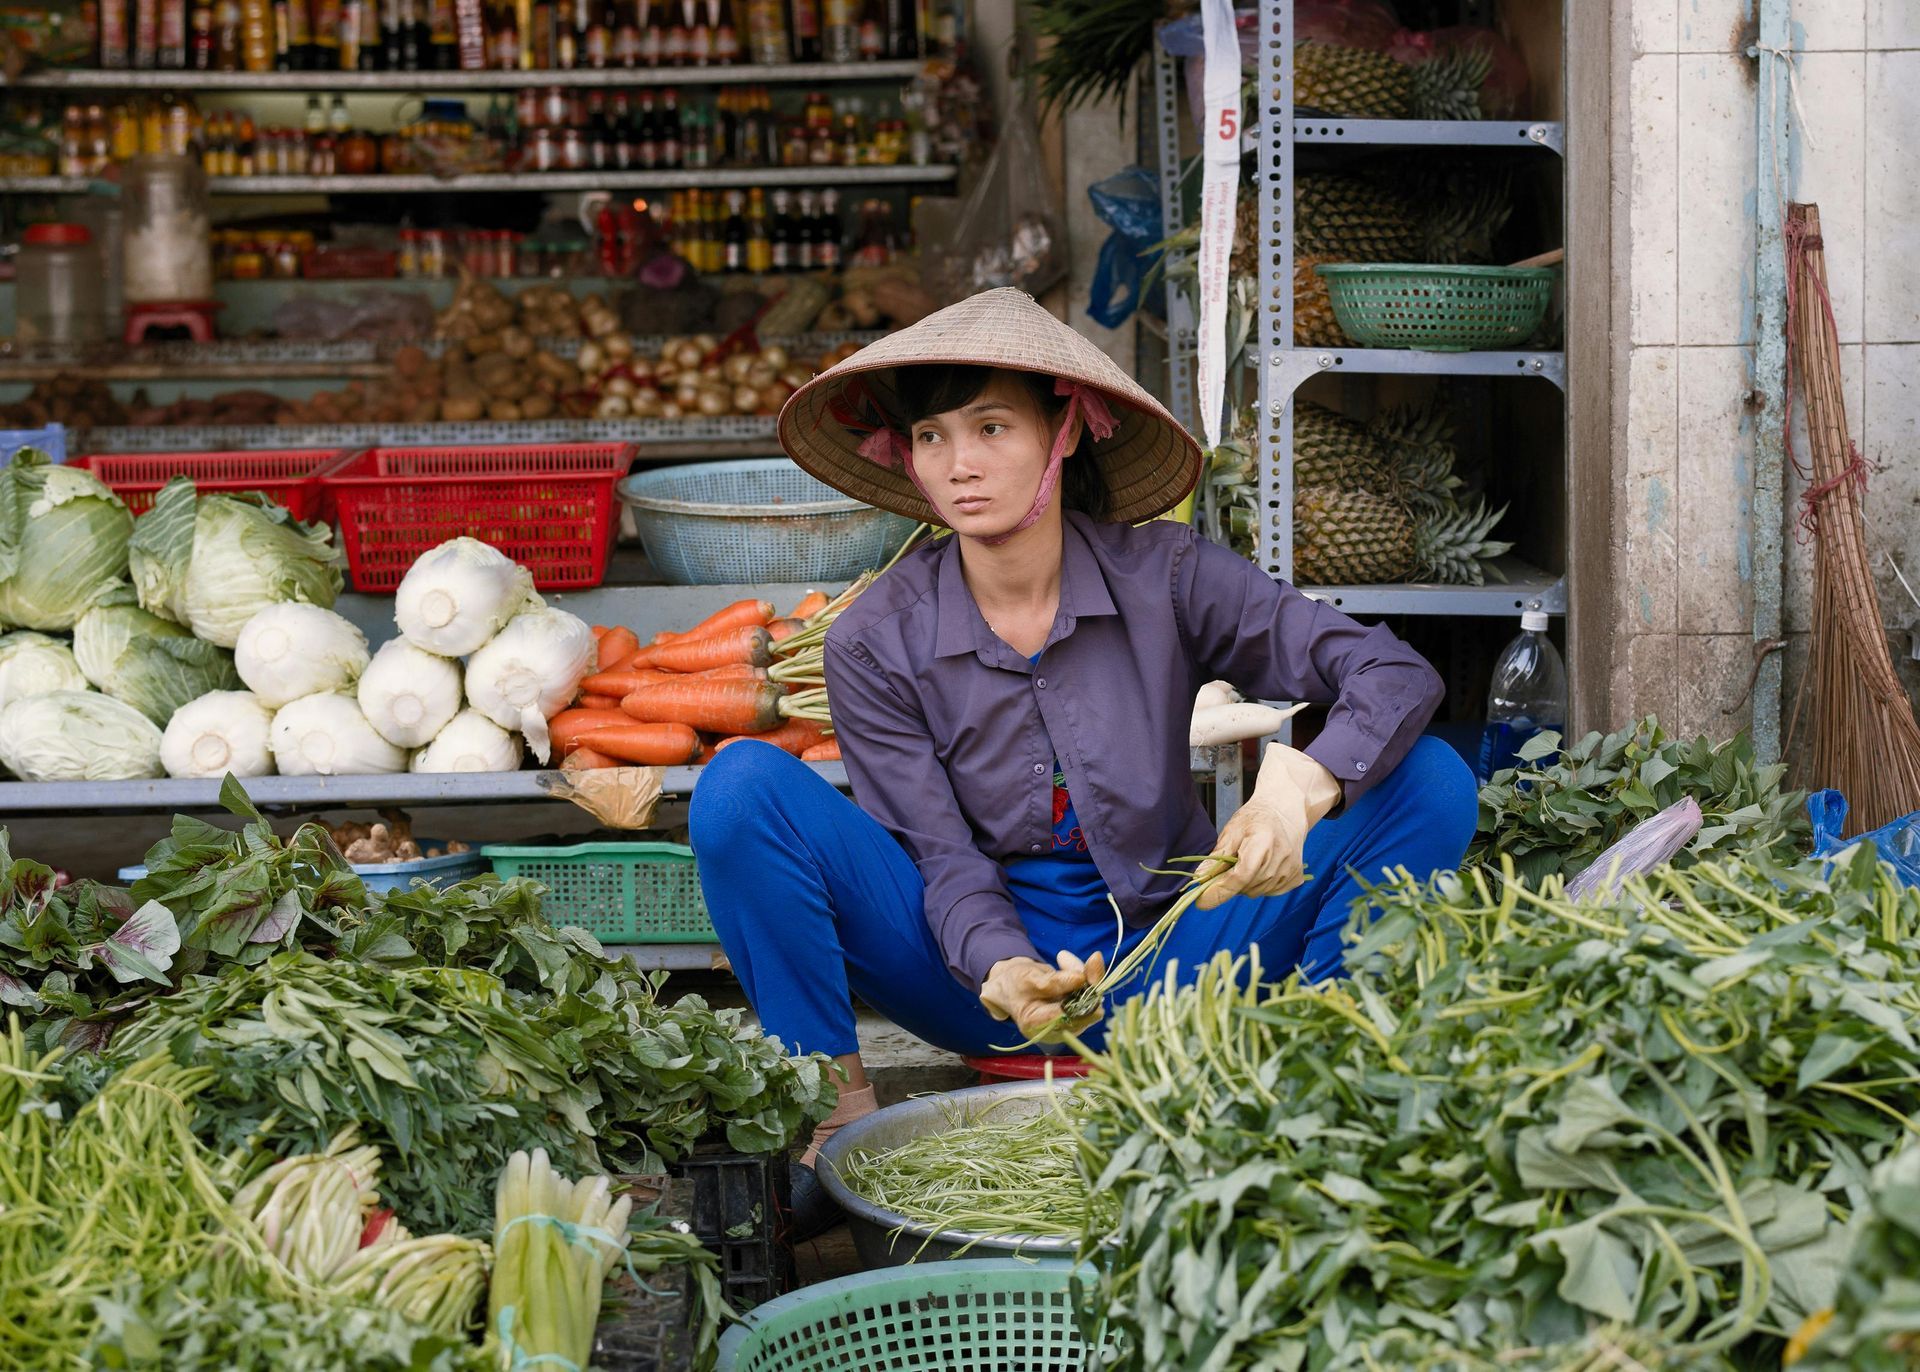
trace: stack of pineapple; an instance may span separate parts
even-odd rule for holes
[[[1412,66],[1383,53],[1321,41],[1302,41],[1294,49],[1294,103],[1339,118],[1477,120],[1483,117],[1479,96],[1494,66],[1492,51],[1459,45]]]
[[[1451,419],[1438,403],[1392,408],[1367,425],[1312,402],[1300,400],[1294,406],[1294,568],[1296,581],[1309,585],[1344,585],[1416,580],[1481,586],[1488,575],[1501,576],[1491,560],[1509,551],[1513,545],[1489,537],[1506,508],[1490,510],[1483,498],[1463,501]]]

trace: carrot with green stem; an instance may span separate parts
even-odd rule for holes
[[[641,722],[628,718],[624,723],[595,729],[589,737],[592,751],[625,763],[657,766],[680,765],[692,762],[699,754],[701,745],[697,732],[685,724]]]
[[[763,733],[736,735],[722,740],[715,748],[715,752],[748,738],[769,743],[794,756],[803,756],[806,751],[824,742],[825,728],[816,721],[805,719],[786,719],[778,727]]]
[[[772,663],[771,639],[764,625],[741,625],[704,636],[683,638],[644,648],[627,664],[626,670],[653,669],[679,673],[693,673],[736,664],[764,667]]]
[[[810,589],[806,594],[785,617],[794,620],[805,621],[825,609],[829,602],[829,597],[824,593],[816,589]]]
[[[781,705],[787,698],[781,687],[769,682],[691,676],[644,687],[623,698],[621,710],[632,718],[646,722],[687,724],[695,729],[727,735],[764,733],[778,727],[782,720]]]
[[[775,616],[774,606],[765,600],[748,599],[731,603],[685,631],[670,631],[654,636],[654,645],[704,637],[724,630],[746,626],[766,626]]]
[[[802,760],[808,762],[819,762],[842,761],[842,756],[838,739],[826,739],[800,754]]]

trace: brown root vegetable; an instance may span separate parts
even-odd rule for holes
[[[535,351],[533,336],[524,330],[516,327],[509,327],[502,330],[500,334],[501,350],[508,356],[517,360],[531,357]]]
[[[490,331],[470,336],[465,343],[467,354],[476,359],[488,354],[502,351],[501,338],[499,331]]]
[[[396,374],[409,379],[417,377],[429,368],[431,361],[423,350],[416,346],[408,345],[398,350],[394,356],[393,363]]]
[[[477,421],[485,415],[487,407],[483,398],[476,394],[448,395],[440,404],[440,419],[444,422],[468,422]]]
[[[497,399],[487,405],[487,417],[492,420],[504,422],[522,419],[523,412],[519,404],[511,400]]]
[[[556,401],[553,395],[536,391],[523,399],[519,404],[520,416],[524,419],[531,420],[544,419],[554,415],[556,408]]]

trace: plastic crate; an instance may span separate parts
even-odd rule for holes
[[[538,882],[548,890],[541,904],[549,920],[558,925],[578,925],[608,944],[645,943],[712,943],[718,941],[704,903],[692,848],[659,842],[587,842],[564,846],[487,845],[481,851],[501,878],[523,876]]]
[[[601,1372],[693,1372],[693,1336],[688,1324],[691,1311],[688,1275],[683,1268],[673,1267],[648,1275],[642,1288],[617,1270],[608,1283],[608,1300],[595,1332],[593,1366]]]
[[[340,449],[290,449],[199,453],[152,453],[92,454],[73,459],[72,465],[85,467],[116,493],[136,516],[150,510],[159,491],[175,476],[191,477],[200,493],[259,491],[303,522],[321,518],[327,512],[320,475],[345,457]]]
[[[465,852],[414,861],[379,864],[355,864],[352,868],[371,892],[409,889],[416,880],[422,880],[439,889],[486,872],[488,867],[483,850],[471,849]],[[124,884],[130,884],[148,874],[144,864],[120,868],[116,876]],[[422,846],[431,846],[444,840],[424,840]]]
[[[1082,1372],[1090,1353],[1079,1330],[1070,1264],[993,1259],[931,1264],[856,1274],[805,1288],[758,1311],[722,1336],[718,1372],[983,1372]]]
[[[723,1294],[737,1311],[760,1305],[793,1288],[795,1268],[785,1220],[789,1212],[789,1164],[785,1153],[742,1154],[716,1148],[703,1148],[668,1168],[671,1175],[685,1179],[691,1186],[690,1213],[684,1217],[701,1243],[718,1257]]]
[[[0,468],[10,464],[14,456],[21,448],[30,447],[45,453],[54,463],[66,461],[66,427],[59,423],[51,423],[40,429],[0,429]]]
[[[1327,283],[1331,308],[1341,328],[1358,343],[1367,346],[1445,352],[1522,347],[1538,330],[1549,306],[1557,273],[1550,268],[1377,264],[1328,264],[1314,268]]]
[[[636,448],[625,443],[408,448],[375,447],[355,453],[322,479],[336,505],[352,583],[361,592],[393,592],[418,555],[452,538],[467,535],[487,542],[530,569],[538,590],[591,588],[602,581],[615,528],[614,484],[630,467]]]

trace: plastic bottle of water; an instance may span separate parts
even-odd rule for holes
[[[1564,735],[1567,710],[1567,681],[1564,661],[1546,633],[1550,617],[1544,612],[1529,611],[1522,614],[1522,632],[1507,645],[1493,669],[1478,769],[1479,778],[1485,782],[1494,772],[1517,765],[1517,754],[1527,741],[1539,733],[1550,729]]]

